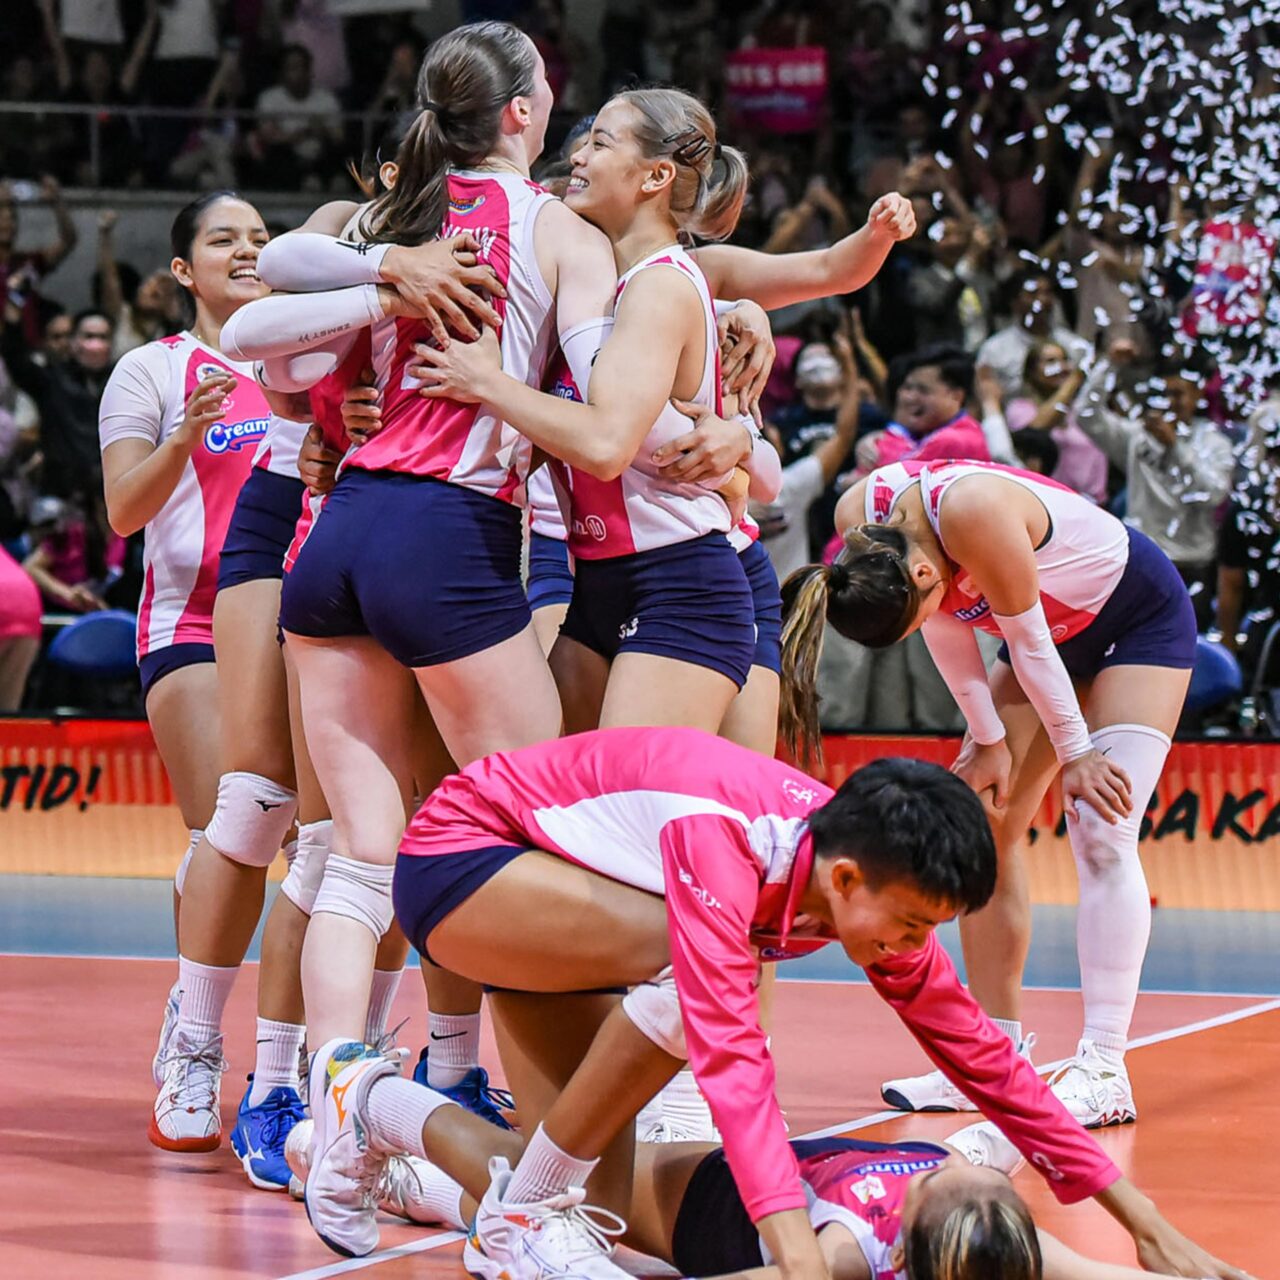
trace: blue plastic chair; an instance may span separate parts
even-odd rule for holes
[[[111,609],[87,614],[64,628],[53,640],[48,651],[48,661],[77,675],[105,679],[119,679],[132,675],[136,669],[136,615],[128,611]]]
[[[1237,658],[1220,643],[1198,636],[1195,663],[1186,700],[1186,710],[1193,713],[1201,713],[1213,710],[1235,697],[1240,696],[1243,690],[1243,676]]]

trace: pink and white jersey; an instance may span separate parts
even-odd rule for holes
[[[138,614],[138,657],[178,643],[212,643],[212,617],[220,552],[238,493],[251,468],[255,450],[264,437],[272,414],[248,364],[230,361],[186,332],[128,351],[117,364],[104,391],[98,414],[101,448],[125,438],[142,438],[159,446],[184,420],[186,401],[197,384],[214,371],[229,371],[238,381],[228,401],[226,418],[209,426],[187,462],[173,494],[145,529],[143,592]]]
[[[755,987],[760,959],[783,959],[811,951],[833,939],[828,928],[798,912],[812,873],[814,852],[806,820],[833,792],[793,767],[696,730],[681,728],[620,728],[582,734],[487,757],[444,780],[413,817],[400,847],[404,856],[443,856],[500,845],[537,848],[666,899],[672,960],[691,1064],[721,1132],[728,1162],[751,1218],[807,1205],[775,1094],[775,1071],[758,1018]],[[866,974],[939,1067],[994,1119],[1067,1203],[1093,1194],[1120,1174],[963,988],[945,951],[933,935],[921,950],[868,967]]]
[[[421,383],[408,375],[414,343],[430,341],[430,332],[421,320],[390,316],[372,326],[372,363],[382,395],[382,431],[352,452],[347,465],[370,470],[390,470],[448,481],[523,506],[532,446],[528,440],[481,405],[423,399],[418,393]],[[471,232],[480,243],[479,259],[494,269],[508,296],[491,299],[502,320],[500,338],[504,371],[540,388],[554,334],[554,301],[537,267],[533,232],[539,210],[554,197],[529,180],[510,173],[461,171],[449,174],[449,210],[442,236]]]
[[[272,412],[266,433],[253,459],[253,467],[294,479],[298,479],[298,459],[300,450],[310,424],[282,418]]]
[[[945,552],[946,546],[940,528],[940,511],[947,491],[958,479],[977,474],[996,475],[1030,490],[1040,500],[1049,518],[1049,531],[1035,553],[1042,604],[1054,643],[1061,643],[1080,633],[1093,621],[1118,584],[1128,563],[1129,535],[1122,522],[1067,487],[1043,476],[993,463],[954,462],[934,463],[909,462],[892,464],[872,472],[864,495],[867,522],[886,524],[901,494],[918,481],[926,514]],[[994,635],[1001,635],[989,605],[963,569],[959,569],[940,606],[962,621]]]
[[[754,518],[747,512],[738,523],[729,531],[728,538],[731,545],[739,554],[745,551],[760,538],[760,527]]]
[[[791,1145],[799,1162],[800,1175],[809,1197],[808,1216],[815,1233],[834,1223],[850,1231],[869,1265],[873,1280],[897,1280],[898,1275],[891,1258],[901,1238],[901,1214],[911,1178],[937,1169],[955,1154],[933,1143],[905,1143],[893,1146],[837,1138],[794,1141]],[[762,1240],[762,1253],[767,1264],[773,1260]]]
[[[691,431],[692,421],[667,403],[627,469],[615,480],[603,481],[557,460],[552,463],[562,491],[569,496],[569,548],[574,555],[585,559],[611,558],[677,544],[713,532],[730,531],[729,507],[719,495],[699,485],[670,482],[651,461],[652,454],[663,445]],[[721,409],[719,341],[712,298],[705,278],[691,256],[680,246],[671,246],[655,252],[631,268],[619,280],[616,298],[621,299],[629,282],[641,271],[663,267],[683,273],[695,285],[705,313],[706,353],[701,381],[692,402]]]
[[[560,541],[567,541],[568,536],[565,512],[568,505],[567,497],[563,502],[549,461],[531,474],[528,480],[527,489],[531,532]],[[580,403],[583,399],[561,350],[557,347],[552,355],[542,386],[545,392]]]

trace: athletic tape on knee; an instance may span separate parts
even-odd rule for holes
[[[395,868],[391,865],[377,865],[330,853],[320,889],[316,896],[311,914],[330,914],[344,917],[365,925],[379,941],[393,920],[392,883]]]
[[[325,869],[332,846],[334,824],[330,819],[314,823],[299,824],[297,846],[294,858],[281,885],[281,892],[307,916],[312,914],[318,892],[323,881]]]
[[[623,1010],[640,1032],[670,1055],[683,1061],[687,1059],[687,1053],[679,1000],[672,971],[669,966],[651,980],[632,988],[622,1000]]]
[[[204,833],[203,829],[194,829],[189,829],[189,844],[175,872],[174,883],[176,891],[180,897],[184,889],[186,876],[196,849]]]
[[[266,868],[274,860],[294,819],[297,805],[297,793],[267,778],[249,772],[230,772],[220,777],[215,813],[206,830],[208,841],[225,857],[247,866]]]

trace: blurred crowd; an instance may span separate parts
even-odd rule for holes
[[[1064,69],[1062,49],[1079,35],[1079,6],[1008,2],[896,5],[860,0],[608,0],[588,59],[560,0],[463,0],[456,18],[514,19],[538,39],[557,97],[561,135],[615,86],[642,79],[679,83],[716,106],[724,135],[749,150],[753,189],[736,241],[772,252],[822,248],[858,226],[874,199],[894,189],[913,199],[919,228],[863,293],[774,314],[778,359],[762,410],[787,467],[780,500],[756,513],[779,576],[832,552],[833,510],[841,490],[870,468],[903,459],[957,458],[1012,463],[1050,476],[1137,525],[1166,551],[1188,583],[1202,628],[1239,657],[1247,689],[1280,683],[1258,660],[1280,604],[1280,383],[1268,354],[1278,346],[1274,210],[1243,186],[1191,174],[1171,129],[1151,132],[1152,111],[1180,119],[1180,106],[1147,98],[1140,110]],[[344,112],[383,119],[412,106],[424,37],[415,11],[344,0],[18,0],[1,64],[4,99],[93,103],[100,121],[102,186],[230,186],[350,192],[346,167],[368,136]],[[0,541],[36,584],[48,613],[78,611],[136,599],[136,549],[118,544],[102,520],[95,405],[113,361],[129,348],[182,327],[182,303],[159,245],[151,262],[118,261],[109,194],[103,197],[92,309],[68,316],[41,294],[41,281],[75,243],[58,182],[85,184],[90,160],[70,118],[50,115],[0,141],[0,284],[4,297],[0,382]],[[823,663],[823,715],[829,728],[942,730],[961,722],[918,640],[872,655],[831,634]],[[1275,71],[1261,54],[1245,95],[1257,121],[1274,106]],[[19,223],[24,201],[43,201],[57,214],[54,239],[32,244]],[[199,109],[183,120],[132,120],[112,111],[131,102]],[[1215,156],[1232,138],[1197,125],[1201,150]],[[1125,11],[1158,19],[1159,7],[1136,0]],[[1259,24],[1254,52],[1277,45]]]

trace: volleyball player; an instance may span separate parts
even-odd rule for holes
[[[1018,846],[1053,779],[1060,774],[1069,836],[1080,882],[1077,938],[1085,1022],[1075,1057],[1053,1079],[1054,1088],[1075,1117],[1089,1128],[1124,1123],[1137,1117],[1124,1057],[1151,921],[1150,900],[1138,848],[1141,819],[1164,765],[1194,665],[1196,632],[1191,602],[1175,568],[1150,539],[1063,486],[1037,475],[991,464],[906,464],[880,468],[845,493],[835,515],[846,546],[831,567],[813,566],[789,578],[785,662],[792,689],[787,727],[814,726],[813,676],[824,618],[849,639],[878,648],[918,629],[966,718],[967,734],[954,770],[986,799],[1000,857],[1000,875],[991,905],[960,922],[968,975],[973,994],[1015,1044],[1023,1045],[1020,985],[1031,932],[1029,898]],[[935,1073],[885,1084],[885,1100],[906,1110],[968,1109],[966,1101]],[[1004,639],[989,677],[975,645],[975,627]]]
[[[711,1105],[744,1203],[786,1274],[824,1274],[774,1096],[774,1071],[757,1018],[754,984],[759,955],[783,960],[838,940],[938,1063],[998,1124],[1066,1203],[1093,1195],[1134,1235],[1146,1263],[1191,1276],[1238,1275],[1184,1239],[1118,1171],[964,990],[932,930],[945,918],[984,905],[995,885],[996,854],[982,806],[968,786],[934,765],[885,759],[856,772],[836,794],[792,767],[690,729],[600,730],[488,758],[447,779],[410,823],[396,870],[396,911],[411,942],[454,971],[493,985],[508,1079],[519,1097],[527,1144],[514,1173],[498,1167],[479,1211],[465,1260],[476,1275],[525,1274],[523,1256],[537,1241],[542,1274],[617,1275],[577,1212],[589,1176],[594,1199],[617,1211],[630,1205],[632,1116],[687,1055]],[[365,1205],[385,1155],[367,1135],[394,1132],[394,1148],[422,1154],[414,1139],[442,1102],[408,1082],[387,1080],[395,1067],[363,1046],[335,1039],[317,1052],[311,1070],[317,1134],[305,1198],[314,1227],[336,1250],[360,1254],[376,1245],[377,1227]],[[633,987],[621,1004],[607,989]]]
[[[172,1150],[209,1151],[220,1143],[221,1013],[236,973],[207,954],[197,959],[189,939],[207,911],[202,886],[185,884],[189,863],[213,814],[221,764],[213,621],[220,552],[233,509],[271,415],[250,369],[222,356],[220,330],[239,307],[266,294],[255,265],[268,234],[256,209],[231,192],[215,192],[195,200],[179,213],[172,227],[173,274],[194,300],[195,318],[189,330],[127,353],[116,366],[101,399],[100,420],[105,493],[110,523],[123,536],[145,527],[145,583],[139,609],[138,655],[147,715],[192,839],[174,882],[179,896],[189,887],[196,895],[178,915],[180,961],[154,1066],[159,1093],[148,1132],[152,1142]],[[251,797],[285,818],[271,826],[282,837],[292,818],[292,792],[271,782]],[[273,833],[272,857],[281,845]]]

